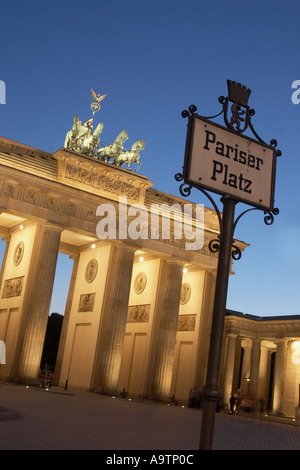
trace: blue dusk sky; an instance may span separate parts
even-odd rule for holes
[[[229,280],[228,308],[259,316],[300,314],[299,298],[300,282],[299,270],[300,260],[299,182],[300,174],[300,104],[292,103],[292,83],[300,78],[299,46],[300,42],[300,2],[295,0],[226,0],[59,0],[11,0],[1,5],[0,28],[0,79],[6,84],[6,104],[0,104],[0,135],[48,152],[54,152],[63,146],[66,133],[72,126],[75,114],[83,121],[91,117],[91,88],[98,93],[107,94],[100,111],[95,115],[95,124],[104,123],[101,141],[112,144],[121,130],[126,129],[129,135],[128,148],[138,139],[145,139],[145,150],[141,152],[142,165],[139,172],[149,178],[157,189],[180,197],[178,184],[173,175],[181,170],[184,156],[187,120],[181,118],[181,112],[192,104],[197,106],[199,114],[206,116],[217,114],[222,109],[217,97],[227,94],[227,78],[241,83],[252,89],[249,105],[256,111],[252,121],[258,134],[267,142],[275,138],[283,155],[278,159],[275,196],[275,207],[281,209],[272,226],[265,226],[262,211],[252,211],[239,221],[235,237],[250,244],[239,261],[234,262],[234,275]],[[50,311],[63,313],[66,299],[72,264],[68,257],[60,255]],[[188,200],[211,207],[209,202],[201,192],[194,189]],[[236,209],[237,215],[249,207],[239,203]],[[220,197],[215,194],[214,198],[219,205]],[[5,245],[1,241],[1,253]]]

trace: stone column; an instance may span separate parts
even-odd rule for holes
[[[153,386],[153,397],[164,400],[169,398],[172,376],[178,321],[182,280],[183,264],[173,261],[168,261],[167,274],[163,280],[164,284],[164,292],[160,318],[160,325],[158,333],[158,344],[155,370]]]
[[[268,366],[269,350],[265,345],[261,345],[261,352],[260,361],[259,376],[258,387],[257,396],[258,400],[263,399],[266,404],[267,400],[268,378]]]
[[[22,352],[19,364],[19,377],[29,380],[36,379],[38,375],[47,325],[52,292],[60,241],[61,229],[54,226],[47,225],[39,227],[33,253],[32,265],[26,287],[26,301],[22,315],[25,321]]]
[[[249,396],[257,401],[258,379],[259,375],[260,353],[260,346],[261,342],[259,338],[254,338],[253,341],[251,355],[250,372],[249,395]]]
[[[10,243],[10,237],[3,237],[2,239],[5,243],[6,241],[6,246],[2,263],[0,274],[0,290],[1,290],[3,275],[4,270],[5,268],[7,257],[8,252]],[[1,216],[1,212],[0,210],[0,214]]]
[[[73,297],[76,278],[78,269],[79,259],[79,254],[76,254],[69,257],[74,260],[73,266],[66,305],[65,308],[63,323],[60,338],[59,345],[55,367],[55,374],[54,383],[57,384],[59,383],[64,351],[65,345],[69,323],[71,308]]]
[[[242,346],[242,339],[239,335],[236,340],[236,346],[235,363],[232,388],[233,392],[236,393],[241,387],[241,366]]]
[[[226,355],[225,370],[224,391],[224,395],[223,399],[225,404],[229,405],[230,396],[233,391],[233,377],[235,364],[236,346],[236,341],[237,335],[231,334],[227,334],[227,344]]]
[[[204,387],[207,368],[207,359],[209,344],[211,325],[215,286],[216,280],[216,274],[211,272],[205,271],[205,277],[203,289],[203,298],[201,311],[199,335],[197,340],[196,367],[194,384],[200,388]]]
[[[252,346],[249,338],[247,338],[243,340],[242,346],[244,350],[243,365],[242,370],[241,391],[241,395],[248,396],[250,373],[251,351]]]
[[[98,356],[99,366],[95,368],[93,383],[99,383],[103,393],[110,394],[116,394],[121,363],[128,308],[129,298],[134,257],[134,249],[127,247],[112,247],[112,253],[110,271],[108,275],[107,286],[107,294],[109,297],[105,305],[104,317],[102,324],[104,328],[104,334],[101,338],[102,345],[100,344]]]
[[[287,340],[283,338],[278,342],[275,363],[274,381],[273,404],[272,410],[274,414],[282,414],[283,412],[284,395],[283,392],[286,366],[286,362]]]

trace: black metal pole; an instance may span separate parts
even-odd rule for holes
[[[219,377],[223,338],[228,285],[231,256],[231,249],[233,241],[235,205],[239,201],[229,196],[224,196],[221,200],[223,204],[222,231],[221,234],[219,256],[217,273],[215,295],[212,323],[210,347],[209,352],[206,385],[201,391],[203,408],[199,450],[212,450],[216,408],[218,402],[221,398],[222,392],[219,388]]]

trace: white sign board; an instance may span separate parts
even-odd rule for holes
[[[238,134],[198,116],[194,116],[186,171],[186,182],[223,195],[230,195],[248,204],[269,210],[273,208],[274,200],[275,163],[276,159],[274,148],[257,142],[247,137]]]

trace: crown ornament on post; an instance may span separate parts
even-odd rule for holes
[[[228,92],[228,96],[230,100],[239,104],[242,106],[246,107],[248,106],[248,102],[251,92],[251,90],[245,86],[241,84],[231,80],[227,80]]]
[[[226,126],[233,131],[239,134],[243,133],[248,127],[250,123],[250,117],[254,114],[254,110],[250,109],[248,105],[248,101],[251,93],[251,90],[245,86],[235,81],[227,80],[228,95],[225,99],[223,96],[219,98],[219,102],[223,104],[224,119]]]

